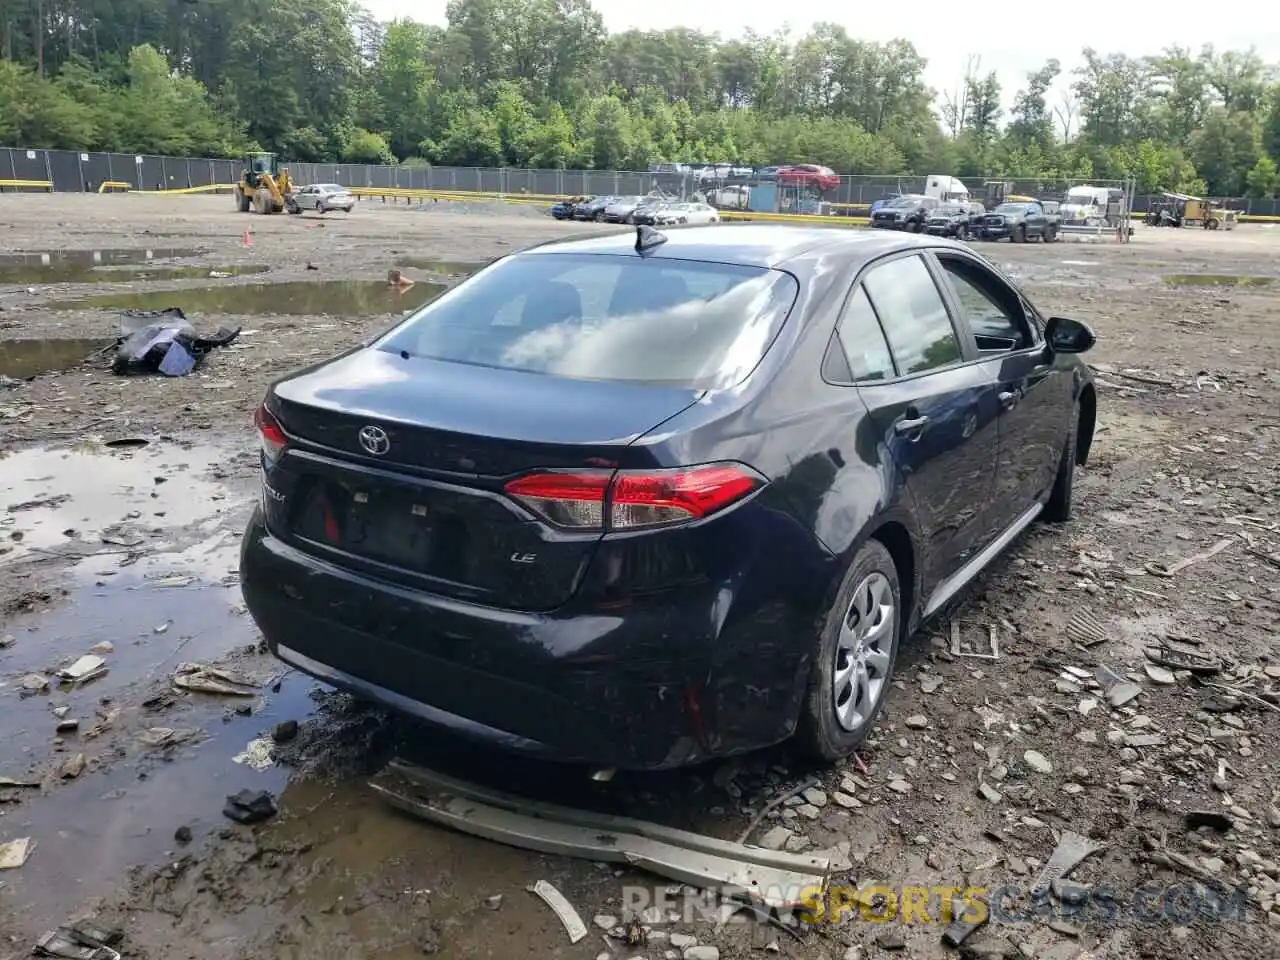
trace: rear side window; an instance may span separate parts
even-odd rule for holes
[[[881,321],[899,369],[903,375],[921,372],[955,363],[962,358],[962,350],[941,295],[925,262],[917,255],[894,260],[875,267],[866,274],[863,284]]]
[[[881,327],[865,291],[859,286],[850,297],[840,318],[837,328],[837,334],[848,362],[853,382],[860,382],[890,379],[895,376],[893,361]]]
[[[436,359],[574,378],[661,384],[693,389],[720,389],[740,383],[757,366],[784,323],[799,290],[791,275],[766,268],[647,257],[582,254],[531,254],[501,260],[415,313],[375,345],[380,349]]]

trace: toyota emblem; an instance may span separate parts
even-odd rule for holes
[[[371,455],[379,456],[385,455],[389,450],[390,442],[387,432],[380,427],[373,425],[368,425],[360,429],[358,439],[362,448]]]

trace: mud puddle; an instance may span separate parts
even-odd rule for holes
[[[108,265],[125,265],[144,264],[156,259],[171,259],[186,258],[200,255],[207,251],[195,248],[165,248],[137,247],[133,248],[66,249],[38,250],[0,254],[0,268],[76,265],[90,267]]]
[[[81,283],[85,284],[228,278],[234,276],[266,273],[270,269],[267,264],[208,267],[140,267],[98,266],[69,262],[60,262],[47,265],[0,266],[0,284],[26,284]]]
[[[53,338],[0,340],[0,375],[16,379],[24,379],[38,375],[72,369],[115,344],[115,339],[90,338],[59,339]]]
[[[447,261],[430,258],[407,256],[401,256],[395,262],[395,266],[421,270],[433,276],[445,276],[450,277],[467,276],[480,270],[485,264],[481,262],[465,262]]]
[[[1268,286],[1277,282],[1280,278],[1265,276],[1202,274],[1174,274],[1164,276],[1164,283],[1174,286]]]
[[[443,284],[417,283],[405,289],[394,287],[383,281],[354,280],[350,281],[295,281],[270,284],[252,284],[167,291],[147,291],[116,294],[50,304],[50,308],[63,310],[132,308],[144,310],[159,310],[174,306],[181,308],[188,315],[202,314],[349,315],[390,314],[416,309],[437,296],[447,288]]]

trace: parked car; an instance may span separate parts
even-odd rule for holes
[[[910,232],[921,232],[926,221],[939,204],[938,199],[921,195],[904,195],[889,200],[871,214],[871,224],[872,228],[902,230]]]
[[[661,197],[634,196],[619,199],[605,208],[603,214],[603,220],[607,222],[620,223],[633,223],[635,215],[641,208],[656,205],[662,201]]]
[[[373,340],[273,382],[255,418],[261,442],[261,497],[242,540],[240,571],[245,602],[273,654],[301,672],[458,734],[536,755],[612,768],[672,768],[797,737],[807,752],[829,761],[850,755],[871,731],[891,684],[898,648],[1038,518],[1061,522],[1071,515],[1075,466],[1086,462],[1095,429],[1096,389],[1080,354],[1095,341],[1084,323],[1042,315],[989,263],[957,242],[899,234],[748,224],[661,232],[640,252],[632,232],[548,243],[496,260]]]
[[[985,213],[985,209],[981,203],[973,202],[964,203],[958,202],[942,203],[932,211],[925,222],[925,233],[936,236],[952,237],[962,240],[967,238],[975,219],[980,220]]]
[[[822,191],[835,190],[840,186],[841,180],[829,167],[812,164],[794,164],[776,168],[773,179],[779,184],[808,187]]]
[[[294,192],[286,198],[286,206],[290,213],[300,213],[306,210],[313,210],[321,214],[334,210],[340,210],[347,214],[352,210],[356,202],[356,198],[348,189],[337,184],[312,184]]]
[[[776,179],[777,171],[781,168],[778,166],[766,166],[758,168],[755,172],[756,178],[761,181],[772,181]]]
[[[1049,212],[1041,201],[1002,203],[981,219],[980,237],[985,240],[998,240],[1007,238],[1014,242],[1026,242],[1032,238],[1039,238],[1046,242],[1057,241],[1061,221],[1056,202]]]
[[[597,196],[575,206],[572,215],[572,219],[580,221],[586,221],[590,220],[603,221],[605,208],[622,198],[615,196]]]
[[[890,195],[872,202],[869,208],[869,214],[873,215],[887,203],[892,200],[902,195],[898,194],[892,194]]]
[[[554,219],[561,220],[573,219],[574,212],[578,206],[589,201],[594,198],[584,196],[580,196],[561,200],[551,206],[551,214]]]
[[[711,224],[720,222],[720,214],[715,208],[706,203],[694,202],[683,202],[664,205],[654,210],[652,223],[659,225]]]

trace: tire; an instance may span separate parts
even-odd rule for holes
[[[321,215],[328,213],[328,208],[322,203],[318,203],[316,207],[316,212]]]
[[[1053,226],[1049,226],[1046,230],[1043,236],[1044,243],[1052,243],[1057,241],[1058,235],[1057,227]]]
[[[249,212],[251,205],[250,197],[237,189],[236,192],[236,202],[238,211],[244,213]]]
[[[1019,225],[1014,231],[1011,237],[1011,241],[1015,243],[1025,243],[1027,240],[1027,234],[1025,225]]]
[[[1219,222],[1216,218],[1208,220],[1208,230],[1215,230],[1219,229]]]
[[[299,215],[303,212],[296,202],[291,199],[286,199],[286,210],[291,215]]]
[[[959,242],[963,242],[967,240],[968,232],[966,225],[960,225],[956,228],[955,235],[955,239]]]
[[[913,233],[918,233],[922,232],[923,226],[922,222],[914,221],[909,221],[907,225],[907,231]]]
[[[604,212],[598,212],[594,217],[595,222],[603,223],[605,219]]]
[[[815,659],[797,733],[797,746],[811,758],[831,762],[845,758],[861,745],[873,727],[886,698],[907,614],[901,606],[901,592],[895,564],[887,549],[878,541],[870,540],[857,552],[845,575],[832,606],[820,628]],[[891,603],[888,623],[872,643],[861,640],[862,662],[868,669],[868,692],[875,698],[863,709],[846,713],[841,709],[857,699],[837,694],[836,672],[847,668],[855,679],[858,675],[849,652],[862,624],[885,623],[883,607],[870,618],[856,616],[855,603],[866,610],[868,599]],[[857,718],[854,724],[841,721],[840,716]],[[845,683],[844,692],[854,689]],[[869,684],[879,684],[873,692]]]
[[[1073,507],[1073,488],[1079,429],[1080,410],[1078,402],[1074,408],[1069,430],[1059,464],[1054,486],[1042,512],[1042,519],[1052,523],[1063,523],[1071,520]]]

